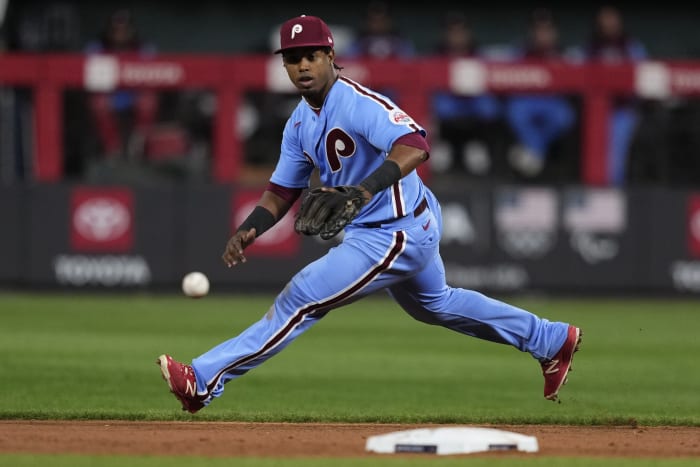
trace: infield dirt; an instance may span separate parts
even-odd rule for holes
[[[202,422],[51,421],[24,421],[2,420],[0,424],[0,453],[58,453],[113,455],[179,455],[225,457],[344,457],[387,456],[365,452],[365,444],[368,436],[409,429],[433,427],[437,425],[361,424]],[[700,457],[700,427],[647,427],[631,426],[609,427],[533,425],[478,425],[483,427],[496,428],[537,437],[540,451],[536,454],[514,453],[484,453],[478,455],[573,456],[661,458],[678,457]]]

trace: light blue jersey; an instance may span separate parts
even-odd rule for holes
[[[515,347],[539,360],[552,358],[567,339],[568,323],[546,321],[527,311],[487,297],[479,292],[451,287],[446,283],[445,271],[438,244],[442,233],[442,217],[439,202],[414,171],[392,186],[375,195],[346,229],[341,243],[331,248],[324,256],[309,264],[293,277],[261,319],[239,334],[192,360],[198,395],[205,405],[223,393],[225,383],[256,367],[280,351],[331,311],[380,290],[385,290],[412,317],[423,322],[442,326],[467,335]],[[425,135],[425,131],[389,99],[342,76],[331,87],[321,110],[317,113],[302,99],[285,126],[279,161],[270,182],[289,188],[307,188],[314,168],[318,168],[322,184],[326,186],[357,185],[382,164],[395,141],[403,135],[418,131]]]
[[[320,180],[324,186],[357,185],[384,162],[394,142],[402,136],[418,131],[425,135],[425,131],[420,127],[390,99],[344,77],[340,77],[329,91],[323,106],[318,114],[302,99],[287,122],[284,130],[280,159],[271,178],[271,182],[290,188],[308,188],[311,172],[315,167],[319,170]],[[394,185],[375,195],[354,220],[356,224],[372,223],[402,217],[416,209],[425,195],[425,187],[415,170]]]

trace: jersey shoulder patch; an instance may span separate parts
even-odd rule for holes
[[[391,122],[395,124],[399,124],[406,125],[415,123],[411,117],[405,112],[398,108],[393,108],[395,109],[390,110],[388,115]]]

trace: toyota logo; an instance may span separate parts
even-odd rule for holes
[[[76,209],[73,216],[73,223],[76,230],[86,239],[96,242],[106,242],[118,238],[128,230],[131,222],[131,217],[129,212],[122,202],[109,198],[94,198],[86,201],[79,205]]]

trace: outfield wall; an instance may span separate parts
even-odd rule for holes
[[[239,189],[232,185],[146,188],[130,186],[50,185],[0,189],[0,287],[7,288],[125,291],[142,290],[175,290],[186,271],[201,270],[211,278],[213,291],[239,292],[279,290],[296,271],[322,254],[336,242],[295,235],[292,224],[294,211],[247,250],[248,264],[228,269],[220,259],[227,239],[257,201],[260,189]],[[456,286],[501,293],[538,292],[700,294],[700,192],[641,189],[624,191],[611,188],[504,186],[437,192],[443,202],[444,233],[441,246],[449,282]]]

